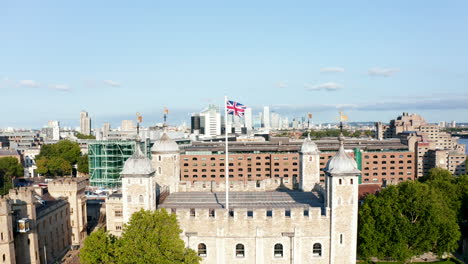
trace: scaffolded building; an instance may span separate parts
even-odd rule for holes
[[[136,141],[97,141],[95,142],[89,143],[88,148],[90,183],[91,186],[99,187],[112,188],[121,186],[121,182],[120,173],[126,160],[134,153]],[[144,142],[140,142],[140,147],[150,159],[151,158],[150,141],[148,140]]]

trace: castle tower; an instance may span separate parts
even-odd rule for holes
[[[16,229],[17,220],[26,218],[30,220],[29,225],[30,231],[23,233],[14,233],[14,241],[15,247],[16,263],[27,263],[36,264],[40,263],[39,254],[39,249],[37,229],[35,225],[36,218],[35,194],[34,190],[30,188],[19,188],[17,189],[11,189],[8,195],[10,199],[11,209],[14,213],[13,222]]]
[[[180,180],[180,150],[176,142],[169,137],[165,132],[160,139],[156,141],[151,150],[152,152],[152,161],[153,167],[156,171],[156,175],[159,186],[163,188],[165,187],[169,188],[169,192],[178,192],[178,184]]]
[[[149,210],[156,210],[156,180],[154,176],[155,172],[149,159],[143,154],[137,141],[135,152],[125,163],[121,173],[122,183],[123,222],[126,223],[129,221],[132,214],[140,209]]]
[[[329,161],[325,169],[326,173],[326,193],[325,204],[327,209],[330,213],[330,264],[352,263],[356,263],[357,237],[358,205],[358,176],[360,172],[357,168],[357,164],[354,159],[347,155],[344,148],[344,139],[342,135],[339,136],[340,145],[339,151]]]
[[[299,187],[302,191],[311,192],[315,185],[320,183],[320,158],[319,151],[316,144],[311,140],[309,135],[305,140],[301,147],[300,153],[300,172]]]
[[[2,197],[0,200],[0,260],[6,263],[16,264],[14,242],[13,231],[12,229],[13,225],[11,213],[11,208],[8,199]]]
[[[72,247],[79,247],[82,241],[86,238],[87,232],[87,211],[85,191],[88,178],[63,178],[50,182],[48,185],[48,191],[50,195],[56,198],[62,197],[67,199],[70,207],[70,224],[72,232],[71,237],[71,241]]]

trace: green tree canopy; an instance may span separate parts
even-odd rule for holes
[[[0,159],[0,195],[2,195],[7,194],[9,190],[13,187],[12,180],[14,177],[24,176],[24,171],[23,167],[16,157],[4,157]]]
[[[86,264],[103,263],[130,264],[156,263],[161,264],[171,264],[175,263],[186,264],[195,264],[200,263],[201,259],[194,250],[185,248],[184,242],[180,237],[181,230],[178,225],[176,216],[172,214],[168,214],[166,210],[147,211],[141,210],[133,214],[129,222],[124,226],[123,233],[121,238],[113,239],[110,235],[101,233],[92,237],[88,247],[86,245],[88,238],[85,241],[85,247],[81,250],[80,257],[81,262]],[[94,243],[100,245],[96,247],[90,246]]]
[[[451,207],[440,191],[427,184],[416,182],[403,182],[396,186],[390,186],[377,195],[369,195],[361,207],[359,212],[358,253],[361,258],[366,259],[371,257],[386,258],[391,258],[403,261],[407,260],[414,256],[431,251],[436,254],[441,255],[446,252],[452,252],[458,247],[457,242],[460,237],[460,232],[455,211]]]
[[[78,133],[75,134],[75,136],[79,139],[96,139],[96,137],[92,135],[85,135],[78,132]]]
[[[78,160],[78,164],[77,162],[78,167],[77,170],[82,173],[88,174],[89,173],[89,169],[88,154],[86,154],[84,155],[79,157]]]
[[[40,153],[36,157],[37,172],[41,174],[49,175],[50,176],[67,175],[71,174],[72,170],[72,166],[77,163],[81,156],[81,151],[78,143],[67,140],[62,140],[55,144],[47,145],[42,145]]]
[[[88,264],[108,264],[115,263],[115,243],[116,239],[114,236],[110,235],[102,229],[99,229],[86,238],[84,242],[84,245],[80,252],[80,262]]]

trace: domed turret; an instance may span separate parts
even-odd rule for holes
[[[147,175],[152,173],[155,171],[152,166],[151,161],[151,160],[146,157],[142,152],[140,148],[139,144],[137,141],[134,154],[129,158],[126,161],[124,165],[123,169],[121,173],[123,175]]]
[[[344,139],[342,135],[340,135],[339,139],[340,143],[340,147],[338,151],[328,162],[325,169],[329,174],[340,174],[344,173],[345,174],[349,173],[354,174],[359,174],[360,172],[357,167],[357,165],[356,161],[347,154],[346,153],[344,147]]]
[[[314,154],[319,153],[318,147],[317,146],[310,138],[310,133],[307,138],[304,141],[301,147],[301,148],[300,152],[306,154]]]
[[[164,132],[160,139],[154,143],[153,147],[151,149],[152,153],[170,153],[179,152],[180,150],[176,142],[173,140]]]

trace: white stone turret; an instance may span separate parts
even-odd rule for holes
[[[329,160],[325,169],[326,175],[326,195],[325,202],[327,209],[330,213],[330,263],[356,263],[357,235],[358,207],[358,177],[360,172],[357,168],[357,162],[346,153],[344,147],[344,139],[341,134],[339,138],[340,143],[340,147],[337,153]]]
[[[133,213],[141,209],[148,210],[156,210],[156,186],[155,171],[152,166],[150,159],[143,154],[140,148],[139,142],[137,141],[134,154],[125,162],[124,167],[121,173],[122,183],[123,218],[124,223],[127,223]]]
[[[16,262],[15,256],[14,239],[12,227],[13,227],[13,219],[11,214],[12,210],[10,205],[8,199],[4,198],[5,197],[0,197],[0,256],[4,263],[8,263],[15,264]]]
[[[318,149],[316,144],[311,140],[309,135],[304,141],[301,147],[300,154],[300,171],[299,188],[303,191],[311,192],[315,185],[320,183],[320,152]]]
[[[180,180],[180,150],[176,142],[173,140],[164,132],[160,139],[155,142],[151,150],[152,152],[152,164],[155,171],[156,176],[159,187],[164,188],[168,188],[169,192],[178,192],[178,184]]]

